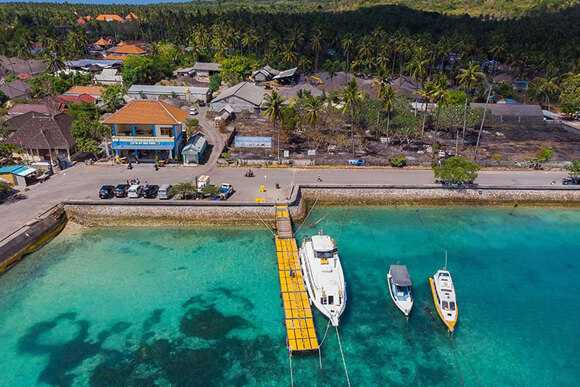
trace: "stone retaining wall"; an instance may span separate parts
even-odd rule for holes
[[[275,219],[275,213],[272,204],[230,204],[193,202],[189,203],[181,202],[154,202],[141,203],[135,202],[115,204],[95,201],[93,202],[66,202],[64,206],[70,221],[86,226],[184,226],[200,224],[207,225],[232,225],[241,224],[262,226],[264,222],[270,227],[274,227]],[[298,205],[290,208],[292,217],[298,219],[303,216],[304,206],[300,201]]]
[[[483,205],[509,205],[519,203],[529,205],[580,206],[580,190],[576,189],[556,188],[535,188],[519,189],[495,187],[491,187],[468,189],[449,189],[438,187],[413,187],[409,188],[386,186],[352,186],[348,187],[326,186],[301,186],[302,196],[309,201],[318,199],[320,203],[335,204],[380,204],[384,205],[395,204],[451,205],[456,204]]]

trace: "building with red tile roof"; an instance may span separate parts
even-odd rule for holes
[[[111,127],[112,135],[112,148],[118,156],[131,156],[141,160],[152,160],[157,157],[161,159],[173,159],[179,154],[183,141],[183,126],[189,117],[188,113],[170,104],[161,101],[135,100],[103,120],[104,124]]]

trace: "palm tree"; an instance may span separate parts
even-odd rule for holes
[[[353,158],[355,155],[354,128],[355,118],[361,103],[362,103],[364,96],[360,90],[359,90],[355,79],[352,79],[345,87],[342,92],[343,104],[343,113],[348,114],[351,125],[351,136],[352,142]]]
[[[557,96],[560,89],[558,85],[558,77],[550,76],[545,77],[536,77],[530,84],[530,93],[535,99],[539,100],[543,98],[543,102],[547,105],[549,111],[550,109],[550,96]]]
[[[423,104],[424,108],[422,125],[421,134],[423,138],[425,129],[428,110],[428,106],[431,101],[433,97],[433,90],[434,86],[432,82],[427,82],[422,88],[417,91],[417,95],[424,101]],[[417,107],[414,108],[417,110]],[[417,106],[417,102],[416,105]]]
[[[322,97],[308,97],[304,106],[305,117],[308,124],[312,126],[313,130],[315,130],[318,123],[320,119],[320,114],[322,111],[324,105]]]
[[[347,73],[350,72],[350,55],[354,44],[352,36],[353,35],[347,34],[342,38],[341,43],[341,45],[344,53],[346,57],[346,61],[347,67],[346,69]]]
[[[273,124],[275,130],[277,126],[277,122],[281,117],[284,100],[276,91],[273,91],[271,95],[265,96],[264,115],[268,117]],[[277,155],[278,161],[280,161],[280,129],[278,128],[277,138],[278,136]]]
[[[389,143],[389,136],[390,122],[391,114],[394,108],[395,98],[395,94],[394,90],[391,85],[387,82],[385,83],[381,82],[381,87],[380,85],[378,96],[382,103],[382,106],[387,115],[387,124],[386,129],[387,147]]]
[[[471,98],[471,93],[476,84],[480,83],[485,77],[484,73],[480,71],[480,66],[474,63],[470,63],[469,66],[463,69],[460,69],[459,73],[456,78],[459,83],[464,89],[467,97],[464,104],[463,120],[462,143],[464,143],[465,139],[465,135],[467,123],[468,102]]]
[[[311,45],[313,52],[314,50],[315,63],[314,65],[315,71],[318,71],[319,57],[322,46],[321,48],[322,35],[321,31],[317,29],[313,34],[311,41]]]

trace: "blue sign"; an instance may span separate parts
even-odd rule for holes
[[[166,140],[153,138],[149,139],[137,138],[133,140],[122,139],[124,140],[116,139],[112,139],[112,149],[131,149],[156,150],[172,150],[175,146],[175,142],[171,140]]]

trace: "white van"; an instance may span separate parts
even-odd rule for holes
[[[210,184],[210,177],[207,175],[202,175],[197,178],[197,188],[198,190],[202,190],[207,186]]]
[[[140,198],[142,194],[142,190],[143,190],[142,186],[137,184],[133,184],[135,185],[131,185],[128,190],[128,198]]]
[[[160,186],[158,192],[158,198],[162,200],[166,200],[171,198],[170,189],[171,191],[171,185],[167,184],[164,184]]]

